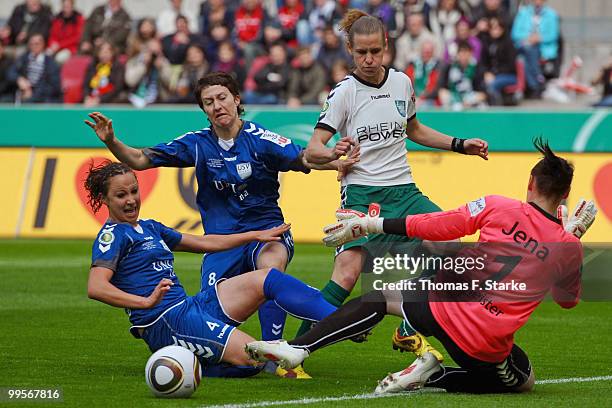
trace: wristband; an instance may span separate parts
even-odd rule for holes
[[[456,138],[456,137],[452,139],[451,146],[451,150],[458,153],[462,154],[466,154],[464,143],[465,143],[466,139]]]

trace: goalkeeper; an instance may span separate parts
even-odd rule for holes
[[[343,212],[339,223],[326,227],[326,245],[335,246],[373,232],[409,236],[432,240],[451,240],[480,231],[479,243],[512,244],[512,256],[497,257],[484,268],[485,276],[492,280],[496,274],[500,283],[516,280],[525,284],[529,292],[510,289],[504,292],[505,300],[486,303],[474,300],[453,302],[440,298],[435,291],[424,292],[425,300],[410,301],[408,296],[415,296],[413,291],[374,291],[349,302],[317,324],[312,330],[288,343],[253,342],[246,346],[252,358],[259,359],[272,358],[286,366],[297,365],[317,349],[370,330],[388,314],[404,317],[419,333],[436,336],[460,368],[442,366],[431,352],[426,352],[405,370],[391,374],[381,381],[375,392],[386,393],[429,387],[443,388],[450,392],[487,393],[531,391],[536,380],[527,354],[514,342],[514,334],[523,326],[550,288],[554,300],[563,308],[573,308],[578,302],[581,291],[581,277],[582,249],[579,239],[593,222],[597,211],[592,202],[581,202],[565,225],[554,215],[563,199],[568,196],[573,176],[573,168],[566,160],[555,155],[545,142],[536,139],[536,148],[545,155],[532,169],[528,185],[526,203],[501,196],[486,196],[454,210],[392,219],[373,218],[357,212]],[[548,249],[545,254],[530,249],[524,244],[533,242]],[[503,260],[515,260],[511,268],[503,264]]]

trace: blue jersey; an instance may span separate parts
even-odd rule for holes
[[[107,221],[100,231],[97,238],[94,242],[92,252],[92,266],[104,267],[114,271],[110,283],[128,293],[144,297],[148,297],[163,278],[171,279],[174,284],[159,304],[150,309],[126,309],[132,324],[137,325],[148,324],[157,318],[163,311],[185,299],[186,295],[185,291],[174,272],[174,257],[171,250],[180,242],[182,235],[178,232],[154,220],[139,220],[137,227],[124,223],[114,223]]]
[[[209,128],[187,133],[168,143],[157,145],[144,151],[154,166],[177,167],[195,167],[198,186],[196,199],[206,234],[228,234],[269,228],[283,223],[283,215],[278,205],[279,189],[278,172],[293,170],[300,171],[308,171],[298,159],[302,150],[300,146],[293,144],[291,140],[263,128],[253,122],[245,121],[232,147],[227,150],[221,147],[214,131]]]

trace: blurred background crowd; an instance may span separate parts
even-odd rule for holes
[[[612,64],[605,63],[581,83],[575,77],[582,64],[582,59],[568,54],[564,38],[563,19],[553,5],[555,1],[533,0],[207,0],[200,2],[177,0],[154,1],[138,15],[128,13],[128,4],[135,0],[109,0],[94,4],[84,0],[40,1],[15,2],[9,14],[0,17],[0,103],[82,103],[88,106],[110,103],[129,103],[140,108],[155,103],[195,103],[191,90],[198,78],[208,71],[231,72],[241,85],[243,101],[248,104],[282,104],[291,107],[320,104],[331,87],[351,71],[351,60],[336,26],[347,8],[358,8],[379,17],[387,27],[389,45],[383,64],[407,73],[412,79],[420,107],[460,109],[496,105],[516,105],[527,99],[546,99],[561,102],[569,100],[569,95],[598,93],[596,106],[612,106]],[[612,49],[612,31],[604,35],[604,45]],[[88,5],[88,13],[80,12],[79,5]]]

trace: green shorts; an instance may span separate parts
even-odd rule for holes
[[[388,218],[403,218],[409,215],[443,211],[420,191],[415,184],[411,183],[405,185],[378,187],[380,186],[350,185],[341,187],[341,208],[353,209],[367,214],[369,203],[377,203],[381,205],[381,217]],[[374,252],[380,253],[381,251],[388,252],[395,242],[414,242],[415,239],[396,235],[378,234],[372,234],[346,244],[337,249],[336,255],[349,248],[365,246],[378,249]]]

